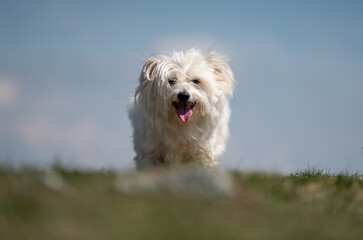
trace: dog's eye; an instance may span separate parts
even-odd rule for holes
[[[191,81],[195,84],[199,84],[201,82],[197,79],[195,79]]]
[[[174,85],[177,81],[174,79],[169,79],[168,81],[170,85]]]

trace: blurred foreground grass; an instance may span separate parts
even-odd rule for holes
[[[14,171],[0,170],[0,239],[114,239],[266,239],[363,239],[363,177],[356,175],[331,175],[316,171],[307,171],[285,176],[252,173],[230,172],[234,183],[234,194],[227,196],[205,196],[189,194],[182,195],[160,190],[156,191],[121,192],[115,190],[116,172],[101,172],[85,173],[61,170],[57,170],[49,176],[44,172],[32,170]]]

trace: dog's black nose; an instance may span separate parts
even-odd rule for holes
[[[187,92],[179,92],[177,96],[180,101],[183,102],[187,102],[190,97],[190,94]]]

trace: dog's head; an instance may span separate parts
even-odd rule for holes
[[[232,95],[234,79],[233,74],[230,68],[217,53],[213,52],[205,57],[197,50],[192,49],[186,52],[174,52],[169,55],[163,55],[156,57],[150,57],[146,62],[141,72],[139,85],[136,91],[135,100],[151,117],[161,116],[172,121],[180,121],[185,122],[198,116],[204,116],[208,114],[218,114],[219,108]]]

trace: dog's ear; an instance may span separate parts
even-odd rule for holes
[[[207,63],[214,69],[214,73],[216,78],[216,82],[219,89],[223,91],[227,96],[232,96],[233,92],[234,82],[234,78],[233,73],[230,67],[229,66],[223,59],[220,55],[215,52],[211,52],[206,58]]]
[[[140,83],[144,82],[145,80],[152,81],[153,81],[157,73],[157,68],[160,62],[160,60],[153,58],[149,58],[144,65],[141,72],[140,77]]]
[[[148,58],[142,69],[139,79],[139,84],[137,88],[136,89],[134,97],[135,103],[138,102],[141,104],[149,104],[149,102],[151,102],[149,98],[154,96],[153,95],[149,93],[151,92],[153,87],[155,87],[154,81],[157,76],[159,69],[159,67],[161,60],[153,58]]]

